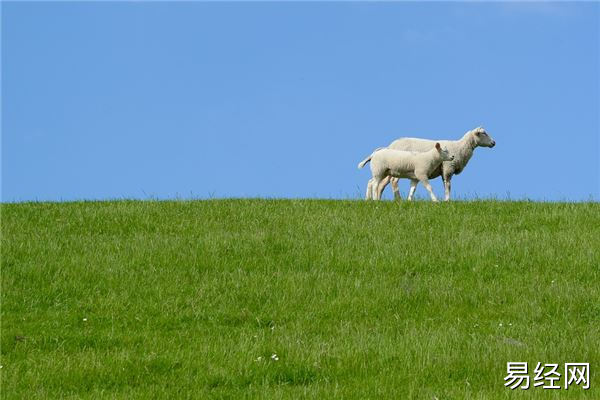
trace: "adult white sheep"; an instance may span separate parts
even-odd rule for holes
[[[425,152],[416,152],[397,150],[388,148],[378,149],[374,151],[371,155],[358,164],[358,168],[362,168],[366,163],[371,162],[372,182],[370,180],[370,186],[371,194],[367,193],[367,197],[371,197],[376,200],[380,200],[383,187],[379,184],[389,176],[397,178],[407,178],[411,179],[411,189],[417,185],[419,181],[423,184],[430,194],[432,201],[437,202],[437,199],[428,181],[428,176],[439,167],[443,161],[451,161],[455,158],[450,154],[446,148],[442,148],[440,143],[435,143],[434,148]]]
[[[464,169],[471,158],[476,147],[494,147],[496,143],[489,135],[483,127],[478,127],[469,131],[459,140],[431,140],[415,138],[401,138],[391,143],[387,148],[409,151],[416,151],[423,152],[432,149],[438,142],[450,152],[455,157],[453,161],[445,161],[435,170],[429,176],[430,180],[442,175],[445,191],[445,201],[450,200],[451,184],[451,180],[453,176],[461,173]],[[394,197],[399,199],[400,195],[398,187],[398,178],[387,176],[382,183],[380,190],[383,191],[391,179]],[[407,200],[412,200],[416,186],[411,185]],[[371,180],[368,185],[372,185]],[[369,193],[369,189],[367,189],[367,194]]]

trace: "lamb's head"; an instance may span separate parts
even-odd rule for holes
[[[440,154],[442,161],[450,161],[454,160],[454,156],[450,154],[446,147],[442,148],[439,142],[437,144],[436,142],[435,148],[438,152]]]
[[[473,140],[476,148],[478,146],[491,148],[495,146],[495,141],[486,131],[483,127],[478,127],[471,131]]]

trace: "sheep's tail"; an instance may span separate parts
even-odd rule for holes
[[[371,159],[373,157],[374,153],[384,148],[382,147],[375,149],[370,155],[359,163],[358,166],[359,169],[363,168]]]
[[[367,157],[367,158],[363,160],[358,164],[358,168],[360,169],[364,167],[371,159],[372,158],[372,154]]]

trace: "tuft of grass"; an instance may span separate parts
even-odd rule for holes
[[[480,399],[501,398],[600,398],[600,214],[599,203],[549,203],[484,201],[444,203],[242,199],[198,201],[136,201],[2,204],[1,335],[1,398],[67,398],[358,398]],[[503,387],[508,361],[528,361],[532,380],[536,363],[590,362],[592,382],[587,392],[578,387],[557,391],[531,388],[526,392]]]

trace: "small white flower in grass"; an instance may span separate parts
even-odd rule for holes
[[[512,323],[509,323],[509,326],[512,326]]]
[[[84,317],[83,320],[83,322],[87,322],[87,318]]]
[[[259,362],[262,361],[263,357],[262,359],[262,356],[259,356],[255,361]]]
[[[277,354],[273,353],[275,354],[272,354],[271,359],[275,361],[278,361],[279,360],[279,356],[278,358]]]
[[[499,326],[502,327],[503,325],[503,323],[499,323]]]
[[[0,369],[4,368],[3,367],[3,365],[0,365]]]

